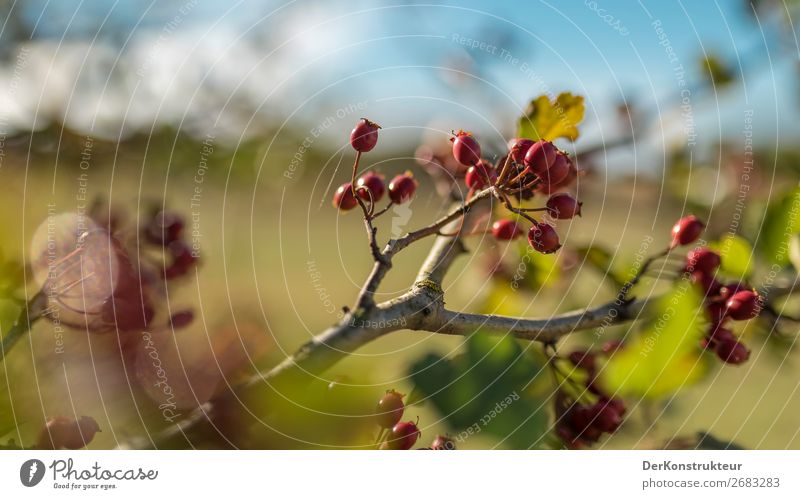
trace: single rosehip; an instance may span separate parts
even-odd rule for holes
[[[512,161],[519,164],[524,164],[524,159],[528,151],[534,143],[533,140],[525,138],[516,138],[509,141],[509,149]]]
[[[463,165],[468,166],[476,165],[480,159],[481,155],[481,147],[477,141],[471,133],[460,130],[455,136],[450,139],[452,143],[452,151],[456,160]]]
[[[558,236],[555,230],[551,225],[544,223],[539,223],[532,226],[528,233],[528,240],[531,246],[537,251],[546,254],[552,253],[556,251],[561,247]]]
[[[568,356],[569,361],[575,366],[589,371],[593,371],[595,367],[595,355],[590,352],[581,350],[572,351]]]
[[[670,247],[674,248],[680,245],[684,246],[693,243],[699,238],[705,227],[703,223],[693,215],[689,215],[678,220],[672,228],[672,242]]]
[[[709,297],[713,297],[718,295],[722,287],[721,283],[714,278],[711,274],[699,271],[691,272],[691,280]]]
[[[750,352],[744,344],[734,339],[728,339],[719,342],[716,347],[717,356],[723,361],[727,363],[737,365],[743,363],[749,359]]]
[[[83,416],[78,420],[73,420],[62,416],[58,416],[48,420],[40,434],[37,444],[37,448],[42,449],[67,449],[74,450],[82,448],[89,444],[93,439],[96,433],[100,431],[99,424],[92,418],[87,416]]]
[[[508,219],[501,219],[494,222],[492,228],[492,234],[497,239],[506,241],[515,239],[521,235],[522,230],[516,222]]]
[[[350,210],[356,206],[358,202],[352,192],[352,187],[350,182],[343,184],[336,190],[333,199],[333,206],[342,211],[346,211]]]
[[[393,450],[408,450],[413,446],[421,435],[420,431],[415,423],[411,421],[399,422],[392,428],[390,435],[386,443],[386,448]]]
[[[689,251],[686,258],[686,267],[689,272],[701,272],[705,274],[713,274],[722,262],[719,254],[705,247],[701,247]]]
[[[376,414],[377,424],[383,428],[389,429],[398,424],[403,415],[405,406],[402,399],[404,395],[392,390],[385,393],[378,403],[376,409]]]
[[[617,430],[622,421],[622,417],[614,405],[601,401],[596,403],[593,409],[595,416],[592,425],[606,433],[612,433]]]
[[[180,329],[185,327],[189,325],[193,322],[194,318],[194,314],[192,310],[185,310],[177,312],[170,317],[170,323],[173,329]]]
[[[570,175],[570,160],[564,153],[558,153],[555,160],[549,169],[540,176],[543,183],[549,185],[559,185]]]
[[[406,173],[395,176],[389,184],[388,188],[390,200],[396,204],[402,204],[410,200],[413,196],[416,190],[418,183],[411,172],[406,172]]]
[[[729,299],[729,298],[740,291],[745,290],[749,290],[753,289],[746,284],[741,282],[735,283],[729,283],[721,286],[718,292],[719,296],[725,300]]]
[[[721,323],[715,323],[710,327],[708,332],[707,337],[710,341],[714,343],[718,343],[724,341],[736,341],[737,339],[733,332],[729,329],[724,327]]]
[[[569,194],[565,193],[558,193],[550,197],[547,202],[546,205],[548,212],[554,219],[570,219],[576,216],[580,216],[582,203],[578,201]]]
[[[727,300],[726,304],[728,311],[728,316],[735,320],[746,320],[754,318],[759,314],[761,307],[760,298],[757,293],[750,290],[744,290],[736,293]]]
[[[355,150],[363,153],[371,150],[376,146],[378,139],[378,130],[382,127],[362,117],[353,129],[350,136],[350,141],[351,145]]]
[[[145,228],[144,234],[147,241],[154,244],[167,245],[181,237],[185,224],[184,218],[179,214],[168,211],[161,211],[155,215]]]
[[[383,175],[372,172],[367,172],[358,179],[356,185],[356,194],[364,200],[376,203],[382,198],[386,190]]]
[[[433,450],[456,450],[455,441],[447,436],[437,435],[432,443],[430,448]]]
[[[484,160],[480,160],[476,165],[470,166],[466,173],[465,182],[468,188],[473,189],[481,189],[489,185],[493,185],[497,178],[497,173],[495,168],[488,162]]]
[[[725,318],[727,313],[727,309],[726,305],[724,301],[712,301],[714,302],[707,303],[705,308],[707,317],[712,324],[717,324],[722,322]]]
[[[165,278],[170,279],[182,276],[188,273],[192,267],[196,264],[198,259],[193,253],[188,244],[181,240],[177,240],[169,244],[167,249],[171,257],[171,263],[165,269]]]
[[[524,158],[524,164],[529,172],[533,173],[541,177],[552,167],[558,156],[558,148],[550,142],[543,140],[539,140],[530,146]]]

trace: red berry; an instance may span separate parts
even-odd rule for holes
[[[495,238],[499,240],[511,240],[515,239],[521,235],[522,231],[517,223],[508,219],[501,219],[494,222],[492,228],[492,233]]]
[[[528,171],[533,173],[540,177],[546,174],[547,170],[549,170],[555,162],[558,155],[558,149],[550,141],[540,140],[530,146],[524,158],[524,163]],[[547,182],[551,184],[556,182]]]
[[[456,450],[455,441],[447,436],[437,435],[432,443],[430,448],[433,450]]]
[[[711,297],[715,296],[719,293],[722,286],[711,274],[698,271],[694,271],[691,275],[692,282],[698,285],[704,292],[706,296]]]
[[[100,431],[99,424],[92,418],[87,416],[83,416],[78,420],[72,420],[62,416],[58,416],[47,421],[45,427],[40,434],[37,447],[41,449],[68,449],[73,450],[82,448],[89,444],[93,439],[96,433]]]
[[[711,326],[707,335],[708,339],[714,343],[717,343],[725,341],[736,341],[736,337],[733,332],[729,329],[724,327],[720,322]]]
[[[343,184],[336,190],[333,199],[333,205],[340,210],[345,211],[351,210],[359,203],[352,192],[352,187],[350,182]]]
[[[693,272],[697,271],[706,274],[713,274],[720,265],[721,261],[719,254],[705,247],[701,247],[689,251],[686,258],[687,264],[686,266],[688,271]]]
[[[145,229],[145,236],[148,241],[155,244],[167,245],[181,237],[185,224],[183,217],[179,214],[167,211],[161,211],[155,215]]]
[[[395,176],[389,184],[388,188],[390,200],[396,204],[401,204],[410,200],[413,196],[418,185],[411,172],[406,172],[406,173]]]
[[[554,219],[570,219],[576,216],[580,216],[582,203],[578,201],[570,195],[566,193],[558,193],[550,197],[547,202],[546,205],[548,212]]]
[[[376,413],[377,423],[380,427],[389,429],[395,426],[399,422],[403,415],[405,406],[402,399],[404,395],[390,389],[379,401],[376,408]]]
[[[466,173],[465,182],[468,188],[473,189],[481,189],[489,185],[493,185],[497,178],[497,173],[494,167],[488,162],[481,159],[476,165],[469,167]]]
[[[528,151],[534,143],[533,140],[525,138],[516,138],[509,141],[509,150],[513,162],[520,164],[524,164],[524,159]]]
[[[389,438],[386,442],[386,448],[393,450],[409,450],[416,442],[421,434],[418,428],[414,422],[408,421],[398,423],[393,427]]]
[[[385,192],[384,176],[373,172],[367,172],[358,179],[356,185],[356,194],[366,201],[372,200],[373,203],[377,203],[383,196]]]
[[[558,236],[554,229],[551,225],[544,223],[539,223],[531,227],[528,233],[528,240],[531,246],[537,251],[546,254],[552,253],[556,251],[561,247]]]
[[[350,141],[351,145],[356,151],[363,152],[367,152],[371,150],[376,146],[378,139],[378,130],[382,127],[364,118],[362,118],[353,129],[350,136]]]
[[[735,320],[746,320],[754,318],[759,314],[761,306],[759,296],[755,292],[748,290],[744,290],[736,293],[727,300],[726,304],[728,311],[728,316]]]
[[[590,371],[594,370],[595,366],[595,356],[590,352],[579,350],[571,352],[568,356],[568,358],[572,364],[583,369]]]
[[[714,301],[706,304],[706,312],[709,320],[714,324],[722,322],[725,317],[727,313],[727,308],[724,301]]]
[[[682,245],[687,245],[696,241],[704,230],[705,226],[702,222],[693,215],[689,215],[677,221],[672,229],[672,240],[671,247],[673,248]]]
[[[716,348],[717,356],[726,363],[737,365],[742,363],[748,360],[750,353],[745,345],[733,339],[728,339],[719,342]]]
[[[186,311],[181,311],[174,314],[170,317],[170,323],[173,329],[180,329],[185,327],[192,323],[194,319],[194,315],[192,310],[184,310]]]
[[[191,248],[183,240],[176,240],[169,244],[167,248],[172,258],[171,263],[165,268],[165,278],[170,279],[182,276],[188,273],[193,266],[197,263],[197,258],[193,253]]]
[[[461,130],[451,139],[453,155],[458,162],[466,166],[472,166],[477,164],[481,156],[481,149],[479,144],[472,134]]]
[[[751,290],[751,288],[744,283],[738,282],[740,283],[731,283],[721,286],[718,292],[720,297],[726,300],[728,299],[738,292],[744,290]]]
[[[558,153],[556,158],[552,165],[544,174],[540,175],[543,183],[549,185],[559,185],[566,179],[567,179],[570,173],[570,160],[564,153]]]
[[[601,401],[594,405],[593,410],[595,413],[595,417],[593,421],[593,426],[604,432],[611,433],[617,430],[622,421],[621,414],[618,412],[617,407],[609,402]]]

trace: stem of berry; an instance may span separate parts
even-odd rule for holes
[[[3,338],[0,347],[0,361],[4,360],[6,354],[30,329],[37,319],[42,317],[46,300],[46,296],[43,291],[39,291],[30,301],[28,301],[14,324]]]

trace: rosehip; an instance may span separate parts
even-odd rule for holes
[[[680,245],[687,245],[696,241],[704,230],[705,226],[702,222],[693,215],[689,215],[677,221],[672,229],[672,242],[670,247],[674,248]]]
[[[192,310],[184,310],[186,311],[181,311],[174,314],[170,317],[170,323],[173,329],[180,329],[185,327],[192,323],[194,319],[194,315]]]
[[[547,201],[546,206],[549,214],[556,219],[570,219],[576,216],[580,216],[582,203],[578,201],[570,195],[566,193],[561,193],[551,196]]]
[[[389,184],[388,189],[390,199],[396,204],[401,204],[410,200],[413,196],[416,190],[418,184],[411,172],[406,172],[406,173],[395,176]]]
[[[358,202],[352,192],[352,187],[350,182],[343,184],[336,190],[333,199],[333,206],[342,211],[346,211],[350,210],[356,206]]]
[[[452,151],[456,160],[463,165],[468,166],[476,165],[480,159],[481,155],[481,149],[479,144],[471,133],[460,130],[456,135],[450,139],[452,143]]]
[[[599,402],[594,406],[595,417],[592,425],[604,432],[611,433],[617,430],[622,420],[620,413],[617,410],[615,406],[609,403]]]
[[[376,408],[376,413],[377,423],[380,427],[389,429],[398,424],[403,415],[405,406],[402,400],[404,395],[390,389],[379,401]]]
[[[181,236],[185,224],[182,215],[167,211],[161,211],[155,215],[145,229],[145,238],[150,242],[154,244],[167,245],[176,240]]]
[[[68,449],[73,450],[82,448],[89,444],[93,439],[96,433],[100,431],[99,424],[92,418],[87,416],[83,416],[78,420],[72,420],[62,416],[58,416],[50,419],[46,423],[45,428],[41,431],[37,445],[38,449]]]
[[[350,136],[350,141],[351,145],[355,150],[363,153],[371,150],[376,146],[378,139],[378,130],[382,127],[362,117],[353,129]]]
[[[516,239],[523,232],[517,223],[508,219],[502,219],[494,222],[492,228],[492,233],[495,238],[499,240],[511,240]]]
[[[744,290],[736,293],[727,300],[726,304],[728,311],[728,316],[735,320],[746,320],[754,318],[759,314],[761,306],[759,297],[755,292],[748,290]]]
[[[552,165],[544,174],[540,175],[543,183],[549,185],[559,185],[570,175],[570,160],[564,153],[558,153],[556,158]]]
[[[165,270],[165,278],[170,279],[182,276],[188,273],[191,268],[197,263],[197,258],[193,253],[191,248],[182,240],[176,240],[169,244],[167,248],[171,256],[172,260]]]
[[[534,143],[533,140],[525,138],[514,138],[509,143],[509,148],[511,157],[513,162],[520,164],[524,164],[524,159],[528,151]]]
[[[719,342],[716,347],[717,356],[726,363],[737,365],[742,363],[748,360],[750,353],[745,345],[733,339],[727,339]]]
[[[558,155],[558,149],[550,141],[540,140],[530,146],[524,158],[524,164],[529,172],[532,172],[541,178],[552,167]]]
[[[455,450],[456,448],[455,442],[451,438],[441,435],[437,435],[432,443],[430,448],[433,450]]]
[[[408,450],[414,445],[420,436],[421,433],[415,423],[411,421],[397,423],[397,424],[393,427],[389,438],[386,442],[386,448],[393,450]]]
[[[358,179],[356,185],[356,194],[366,201],[372,200],[373,203],[377,203],[383,196],[385,192],[384,176],[373,172],[367,172]]]
[[[696,271],[691,274],[691,280],[701,288],[707,296],[715,296],[719,293],[722,286],[712,275],[704,272]]]
[[[572,364],[583,369],[590,370],[588,371],[594,370],[595,366],[595,356],[590,352],[579,350],[571,352],[568,356],[568,358]]]
[[[552,253],[556,251],[561,247],[558,236],[554,229],[551,225],[544,223],[539,223],[531,227],[528,233],[528,240],[531,246],[537,251],[546,254]]]
[[[718,323],[722,322],[725,317],[727,313],[727,308],[725,302],[719,301],[714,301],[706,305],[706,312],[709,319],[712,323]]]
[[[481,189],[489,185],[493,185],[497,178],[497,173],[494,167],[488,162],[481,159],[476,165],[469,167],[466,173],[465,182],[468,188],[473,189]]]
[[[736,337],[733,332],[729,329],[718,323],[711,326],[711,327],[707,336],[709,340],[715,343],[726,341],[736,341]]]
[[[687,270],[691,272],[697,271],[706,274],[712,274],[720,266],[721,262],[719,254],[707,248],[703,247],[694,249],[688,252],[686,259],[687,263]]]

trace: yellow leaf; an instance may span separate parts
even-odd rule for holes
[[[709,244],[709,247],[719,253],[721,258],[721,271],[725,274],[738,279],[747,279],[752,271],[753,250],[748,241],[739,236],[727,234],[717,242]]]
[[[530,103],[524,115],[519,119],[517,136],[535,140],[542,139],[551,141],[560,138],[566,138],[573,141],[580,135],[577,126],[583,119],[585,110],[584,100],[582,96],[576,96],[567,92],[558,95],[553,103],[546,95],[541,95]]]

